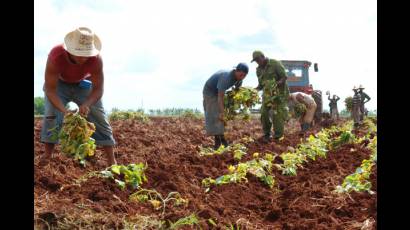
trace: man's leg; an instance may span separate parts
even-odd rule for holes
[[[214,150],[216,150],[220,147],[221,143],[221,139],[219,135],[215,135],[214,138]]]
[[[107,158],[108,164],[111,165],[116,164],[113,146],[115,145],[115,140],[113,136],[112,129],[109,123],[108,118],[104,110],[101,100],[100,100],[90,107],[90,112],[87,118],[88,121],[94,123],[96,130],[92,136],[95,140],[96,145],[103,147]]]
[[[228,141],[225,139],[224,135],[220,135],[221,144],[225,146],[226,147],[230,146],[229,145]]]
[[[224,133],[224,124],[223,122],[219,120],[219,111],[218,107],[217,98],[216,96],[211,96],[203,95],[204,100],[203,102],[204,106],[205,118],[205,126],[206,132],[208,136],[214,136],[214,149],[218,149],[222,143],[222,137]]]
[[[53,143],[44,143],[45,145],[45,158],[48,159],[52,158],[53,150],[54,152],[55,144]]]
[[[357,127],[359,125],[360,121],[360,108],[358,106],[354,106],[353,109],[353,113],[352,111],[354,121],[354,125]]]
[[[42,123],[41,136],[41,140],[45,145],[45,152],[44,159],[49,160],[52,156],[55,145],[58,142],[52,138],[52,134],[50,130],[54,128],[58,125],[57,116],[57,115],[59,111],[53,107],[51,103],[48,99],[46,95],[45,98],[45,111]],[[58,129],[57,127],[56,131],[57,133]]]
[[[116,164],[114,152],[115,139],[114,139],[111,125],[109,123],[107,114],[105,113],[103,105],[101,99],[94,104],[90,106],[90,111],[88,115],[87,120],[95,125],[96,130],[92,136],[95,140],[96,146],[102,146],[106,155],[109,166],[110,165]],[[72,88],[74,100],[80,107],[85,100],[86,100],[91,92],[91,88],[89,89],[81,88],[80,86],[76,86]]]
[[[314,118],[315,113],[317,109],[317,106],[313,105],[308,105],[306,113],[303,119],[302,132],[307,131],[312,125]],[[334,116],[334,112],[333,110],[333,114]]]
[[[284,133],[284,118],[282,112],[278,111],[274,111],[273,117],[272,121],[273,119],[274,137],[276,139],[278,139],[282,137]]]
[[[45,155],[44,157],[47,162],[51,158],[54,151],[55,145],[58,141],[58,137],[54,134],[58,133],[61,127],[63,119],[63,113],[54,107],[49,100],[46,95],[44,95],[45,101],[45,111],[43,120],[42,124],[41,135],[40,141],[45,144]],[[59,82],[57,88],[57,93],[59,96],[64,105],[68,102],[68,96],[67,92],[68,92],[67,88]],[[50,130],[55,128],[55,130],[53,131]]]
[[[273,124],[275,135],[274,133],[274,138],[277,139],[281,138],[284,134],[284,126],[287,115],[286,104],[282,103],[283,104],[279,104],[277,110],[276,108],[276,112],[274,109],[273,118]]]
[[[203,104],[205,120],[205,128],[207,135],[212,135],[210,127],[211,127],[213,122],[210,116],[212,115],[207,111],[212,111],[212,109],[208,107],[210,107],[210,98],[204,95],[203,96]],[[216,150],[219,148],[221,144],[221,140],[219,135],[213,135],[214,137],[214,150]]]
[[[108,161],[108,164],[111,165],[117,164],[114,153],[114,149],[113,146],[103,146],[104,150],[105,153]]]
[[[365,107],[363,102],[360,107],[361,114],[360,115],[360,119],[363,120],[364,119],[365,111]]]
[[[334,112],[332,107],[330,107],[330,115],[333,120],[334,118]]]
[[[272,122],[270,121],[269,110],[266,106],[262,105],[261,108],[261,122],[263,131],[265,136],[267,136],[271,134]]]

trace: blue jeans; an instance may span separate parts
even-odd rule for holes
[[[108,121],[108,119],[103,107],[101,100],[98,100],[94,105],[90,106],[90,111],[87,118],[88,121],[94,123],[96,130],[92,136],[95,140],[96,145],[103,146],[111,146],[115,145],[115,140],[113,136],[112,129]],[[49,130],[57,126],[59,130],[62,124],[63,118],[63,113],[54,107],[45,95],[45,111],[41,133],[41,142],[50,143],[57,143],[58,140],[52,140]],[[59,81],[57,87],[57,93],[61,101],[65,105],[70,101],[76,102],[79,106],[86,100],[88,96],[91,92],[91,88],[89,89],[82,88],[77,84],[66,83],[60,80]]]

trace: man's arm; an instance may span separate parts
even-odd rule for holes
[[[363,103],[368,103],[366,102],[370,101],[371,97],[370,99],[370,95],[369,97],[366,93],[364,93],[365,99],[366,99],[368,100]]]
[[[89,107],[93,105],[99,100],[100,100],[103,95],[104,81],[104,77],[102,65],[102,60],[98,58],[98,66],[99,67],[95,68],[95,71],[91,73],[91,75],[90,79],[92,83],[92,90],[90,94],[80,107],[80,111],[83,115],[87,115],[89,111]]]
[[[234,86],[235,91],[236,90],[240,90],[239,89],[242,85],[242,80],[238,81],[237,81]]]
[[[256,70],[257,80],[258,78],[258,84],[256,88],[255,89],[259,91],[263,89],[263,84],[262,86],[260,72],[258,71],[258,67]]]
[[[328,96],[328,100],[331,101],[331,98],[329,94]]]
[[[287,78],[286,72],[284,67],[279,61],[275,67],[276,71],[276,73],[278,78],[277,79],[277,83],[280,87],[281,86],[286,82]]]
[[[46,68],[45,73],[45,93],[47,97],[53,106],[63,113],[67,113],[67,110],[59,97],[57,93],[57,85],[59,77],[59,73],[57,68],[56,67],[51,61],[47,60]]]
[[[341,98],[339,96],[336,96],[336,101],[337,101]]]

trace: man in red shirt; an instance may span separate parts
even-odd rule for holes
[[[79,113],[96,125],[96,131],[92,136],[95,140],[97,145],[103,146],[109,165],[116,164],[113,149],[115,142],[113,137],[112,130],[104,110],[101,100],[103,93],[104,80],[102,59],[99,53],[101,49],[101,43],[99,38],[89,28],[81,27],[65,35],[64,44],[55,46],[49,54],[46,66],[44,90],[45,94],[45,115],[43,121],[41,136],[41,140],[45,145],[45,157],[46,163],[51,158],[55,145],[57,141],[53,140],[48,130],[56,126],[60,127],[64,116],[68,111],[65,106],[69,101],[73,101],[79,105]]]

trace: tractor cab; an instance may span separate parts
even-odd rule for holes
[[[308,94],[312,94],[314,90],[312,86],[309,81],[309,69],[312,63],[308,61],[300,61],[282,60],[281,62],[285,68],[287,76],[287,82],[291,93],[296,92],[303,92]],[[315,72],[317,72],[317,64],[315,64]]]
[[[281,62],[285,68],[286,73],[287,77],[287,81],[290,93],[299,92],[303,92],[312,96],[316,103],[317,107],[315,114],[315,120],[318,122],[321,118],[323,110],[322,97],[322,92],[319,90],[314,90],[312,85],[309,81],[309,69],[312,63],[308,61],[300,60],[281,60]],[[318,73],[318,66],[316,62],[314,65],[314,71]]]

